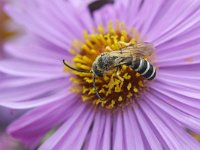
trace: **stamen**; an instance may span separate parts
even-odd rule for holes
[[[73,76],[70,80],[74,83],[74,87],[70,90],[77,93],[77,92],[81,94],[81,98],[83,102],[88,102],[95,106],[95,108],[102,108],[111,110],[122,109],[126,106],[132,104],[137,98],[146,88],[146,82],[142,76],[126,65],[122,65],[120,69],[114,69],[107,72],[101,77],[96,76],[95,83],[95,90],[94,87],[93,72],[91,72],[93,62],[96,61],[96,57],[105,52],[109,52],[113,51],[118,50],[125,47],[128,43],[135,44],[140,42],[139,34],[135,28],[129,29],[131,30],[126,29],[125,24],[117,21],[114,23],[110,21],[105,29],[101,24],[95,29],[95,33],[90,34],[86,31],[83,32],[84,41],[76,41],[72,43],[72,47],[69,51],[73,57],[73,61],[72,66],[78,70],[88,70],[88,72],[78,71],[74,70],[70,70],[66,65],[64,71],[70,71]]]

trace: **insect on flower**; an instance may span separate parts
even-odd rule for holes
[[[96,58],[92,65],[92,69],[90,70],[81,70],[70,66],[63,60],[64,65],[73,70],[80,72],[93,73],[93,86],[97,96],[99,99],[103,99],[99,94],[97,90],[95,82],[96,76],[101,77],[107,72],[111,71],[111,70],[115,69],[116,73],[116,77],[120,78],[118,79],[122,81],[125,80],[119,76],[121,65],[125,65],[131,68],[142,75],[145,79],[149,80],[153,80],[155,78],[156,74],[156,69],[149,61],[145,60],[145,56],[149,56],[151,55],[153,50],[155,49],[152,44],[146,42],[134,44],[130,43],[132,42],[127,43],[123,42],[119,42],[120,46],[122,45],[123,46],[124,45],[125,47],[118,50],[114,50],[114,51],[108,46],[105,48],[110,52],[106,52],[102,53],[98,56]]]
[[[70,149],[81,150],[91,150],[96,149],[109,150],[113,149],[132,150],[196,150],[200,149],[200,144],[189,133],[200,134],[200,69],[200,36],[200,0],[155,0],[117,0],[98,8],[95,4],[103,1],[67,0],[19,0],[17,5],[10,3],[3,8],[12,19],[24,29],[24,34],[4,44],[4,57],[0,63],[1,84],[0,89],[0,106],[8,107],[12,109],[27,109],[27,113],[9,125],[7,132],[13,137],[24,143],[29,149],[50,150],[66,150]],[[93,80],[96,76],[96,91],[95,93]],[[153,68],[156,73],[146,73]],[[103,100],[97,98],[97,90]],[[139,70],[139,66],[147,71]],[[120,43],[122,40],[126,44]],[[138,50],[139,54],[134,52]]]

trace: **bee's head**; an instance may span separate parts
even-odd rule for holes
[[[101,70],[99,70],[96,63],[94,63],[92,67],[92,69],[95,75],[101,77],[103,77],[104,72]]]

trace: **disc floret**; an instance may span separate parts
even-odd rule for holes
[[[81,93],[82,101],[89,102],[98,108],[115,109],[122,108],[133,103],[145,88],[146,86],[146,82],[141,75],[133,70],[129,67],[122,65],[120,69],[113,69],[106,73],[101,77],[96,78],[96,87],[99,94],[104,99],[99,99],[96,95],[93,85],[93,74],[90,72],[79,72],[70,70],[66,67],[66,71],[70,71],[73,75],[70,80],[75,84],[71,91]],[[90,34],[85,31],[83,35],[84,35],[84,41],[75,41],[72,45],[70,51],[73,56],[73,67],[83,70],[91,70],[93,63],[98,56],[103,53],[118,50],[126,46],[126,43],[134,44],[140,42],[139,36],[138,32],[134,29],[129,30],[125,28],[124,24],[117,22],[113,25],[112,22],[109,22],[107,28],[105,28],[101,25],[98,26],[94,33]]]

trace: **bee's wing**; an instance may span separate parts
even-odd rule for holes
[[[110,52],[111,55],[116,55],[124,57],[132,56],[134,58],[143,58],[143,57],[152,55],[152,54],[155,49],[152,44],[146,42],[146,43],[139,44],[135,46],[134,45],[128,46],[124,48],[123,48],[120,50]]]
[[[131,52],[133,56],[134,57],[141,58],[145,58],[143,57],[148,56],[152,55],[152,54],[155,49],[152,44],[148,43],[144,43],[136,46],[130,46],[126,48],[128,50],[126,51],[131,51]]]
[[[149,43],[141,43],[143,44],[139,44],[135,46],[131,45],[121,49],[122,50],[118,50],[110,52],[109,53],[110,56],[113,56],[118,57],[114,60],[114,64],[110,66],[112,67],[110,68],[125,64],[127,64],[138,58],[143,58],[147,56],[150,56],[154,50],[154,47]]]

